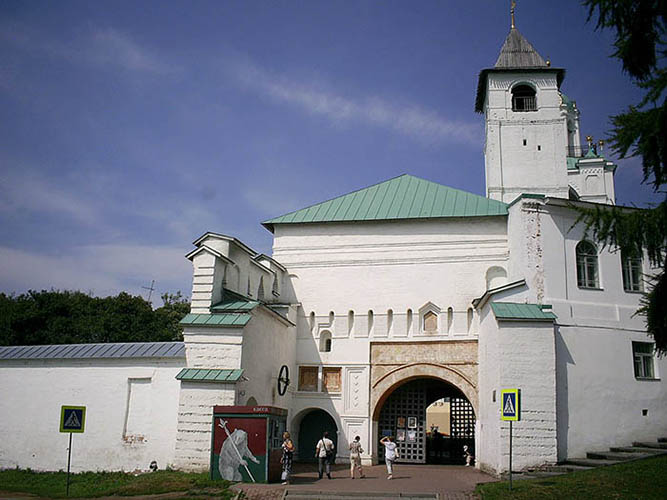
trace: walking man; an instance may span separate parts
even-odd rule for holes
[[[327,477],[331,480],[330,466],[334,452],[334,444],[328,437],[328,432],[324,432],[322,437],[318,442],[316,448],[316,456],[318,459],[318,467],[319,479],[322,479],[324,473],[326,470]]]
[[[387,479],[391,480],[393,477],[393,465],[398,456],[397,444],[393,440],[393,436],[385,436],[379,441],[384,445],[385,449],[385,461],[388,475]]]

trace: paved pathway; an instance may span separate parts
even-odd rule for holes
[[[348,465],[334,465],[331,481],[326,478],[318,479],[316,465],[302,464],[295,464],[290,490],[306,491],[357,492],[395,492],[418,493],[439,493],[442,499],[451,500],[467,500],[475,498],[473,492],[477,483],[495,481],[496,479],[471,467],[430,465],[413,465],[397,464],[394,468],[394,479],[388,481],[384,464],[364,468],[366,479],[350,479]],[[234,487],[243,490],[249,500],[274,500],[280,498],[285,486],[243,484]]]

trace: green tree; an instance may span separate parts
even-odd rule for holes
[[[164,305],[154,311],[163,325],[163,328],[168,332],[173,340],[183,340],[182,329],[179,323],[182,318],[190,312],[190,303],[187,297],[183,297],[179,290],[176,294],[164,293],[161,297]]]
[[[179,322],[189,311],[188,301],[180,293],[163,295],[164,305],[155,311],[145,299],[122,292],[116,296],[100,298],[77,291],[32,291],[17,296],[0,293],[0,345],[23,345],[156,341],[169,341],[183,339]]]
[[[626,112],[613,117],[609,143],[620,158],[635,156],[642,158],[643,182],[651,186],[655,192],[665,195],[664,185],[667,180],[667,100],[665,93],[667,82],[665,32],[667,16],[667,0],[584,0],[584,5],[588,8],[589,20],[597,18],[596,29],[613,29],[616,35],[614,56],[620,59],[624,70],[644,92],[644,97],[638,104],[629,106]],[[657,206],[643,210],[630,210],[616,207],[612,208],[581,209],[581,218],[597,240],[630,256],[641,256],[645,248],[651,265],[659,270],[647,279],[647,291],[639,312],[646,315],[647,332],[655,338],[657,353],[667,354],[667,280],[666,276],[667,224],[667,194]]]

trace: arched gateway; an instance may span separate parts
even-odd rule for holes
[[[459,463],[463,455],[463,445],[468,445],[474,451],[478,400],[477,387],[477,341],[428,341],[407,345],[403,343],[372,343],[371,348],[371,402],[373,426],[373,455],[383,460],[383,448],[377,444],[383,435],[397,436],[402,461],[414,463],[440,462]],[[446,402],[450,410],[449,425],[437,433],[431,433],[426,421],[426,408],[437,400]]]

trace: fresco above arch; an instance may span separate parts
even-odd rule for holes
[[[414,342],[409,344],[396,342],[371,343],[371,404],[373,420],[377,419],[381,407],[384,401],[395,388],[410,380],[424,377],[440,379],[453,385],[462,391],[478,413],[478,357],[476,340],[462,340],[460,341],[434,341]]]

